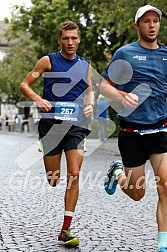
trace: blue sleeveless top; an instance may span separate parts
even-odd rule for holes
[[[64,102],[64,104],[69,103],[74,103],[78,105],[79,111],[77,118],[77,122],[73,124],[86,124],[86,118],[84,115],[83,110],[85,106],[84,101],[84,93],[87,87],[86,83],[88,71],[89,63],[85,58],[76,55],[75,59],[70,60],[62,56],[61,52],[52,53],[48,54],[51,64],[51,72],[45,72],[43,76],[44,77],[44,81],[43,98],[51,102],[52,106],[53,106],[51,110],[47,112],[41,116],[49,118],[54,118],[55,114],[55,102],[61,103]]]

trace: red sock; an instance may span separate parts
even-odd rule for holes
[[[65,229],[69,229],[72,221],[72,216],[66,216],[65,214],[64,219],[63,225],[61,231]]]

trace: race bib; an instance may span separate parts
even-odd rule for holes
[[[77,121],[78,119],[79,109],[79,105],[77,103],[69,102],[55,102],[55,113],[54,117],[55,119],[64,120]]]

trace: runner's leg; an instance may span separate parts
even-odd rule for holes
[[[150,156],[150,160],[153,167],[157,183],[157,190],[159,198],[157,208],[157,220],[159,235],[159,248],[162,247],[167,247],[167,153],[162,153],[164,154],[153,154]]]
[[[75,207],[78,199],[79,191],[79,174],[83,160],[83,158],[84,152],[85,151],[74,149],[65,152],[67,161],[67,186],[65,196],[65,211],[69,211],[73,212],[75,211]],[[82,156],[81,152],[82,151],[83,155]]]
[[[143,196],[144,198],[145,192],[146,183],[145,178],[145,171],[144,169],[145,165],[141,165],[141,166],[130,168],[125,167],[125,173],[121,173],[118,177],[118,183],[119,183],[121,188],[125,194],[126,194],[131,198],[136,201],[139,201]]]
[[[61,153],[56,155],[50,156],[44,156],[44,161],[46,173],[48,181],[49,184],[54,187],[60,182],[60,162],[62,154]]]
[[[73,149],[65,152],[66,156],[67,166],[67,183],[64,201],[65,201],[65,207],[64,220],[61,231],[58,237],[58,241],[60,242],[64,242],[64,245],[77,246],[79,245],[79,241],[78,238],[72,236],[70,232],[70,227],[74,213],[79,193],[79,174],[81,167],[83,159],[84,152],[82,150],[78,151],[77,149]]]

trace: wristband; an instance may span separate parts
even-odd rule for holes
[[[88,103],[86,106],[86,107],[90,105],[93,107],[94,110],[94,105],[92,103]]]

